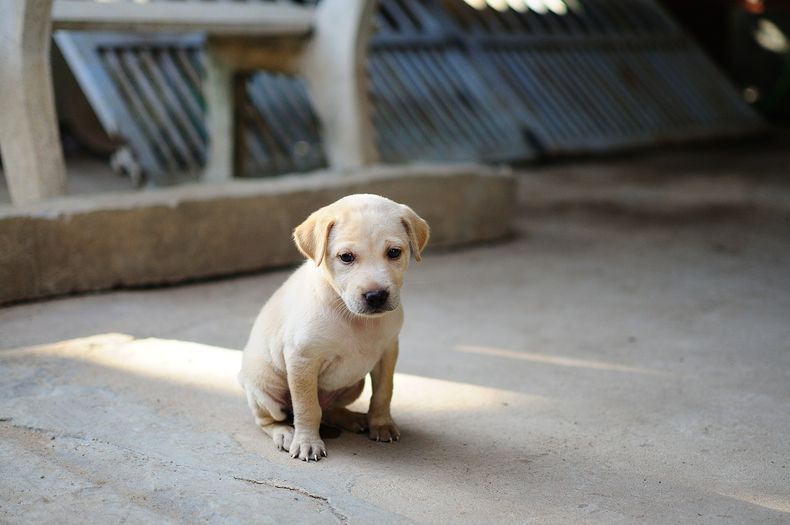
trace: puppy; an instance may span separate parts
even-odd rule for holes
[[[360,194],[345,197],[313,213],[294,230],[293,237],[297,247],[308,259],[272,296],[259,313],[244,351],[239,378],[256,422],[273,440],[278,449],[289,451],[292,458],[317,461],[328,454],[318,433],[321,422],[354,432],[367,432],[371,440],[391,442],[401,435],[390,414],[394,370],[398,354],[398,336],[404,319],[399,293],[412,253],[418,262],[429,237],[429,226],[411,208],[376,195]],[[344,408],[360,396],[368,372],[372,379],[372,395],[367,415]],[[293,415],[293,428],[286,421],[289,415]]]

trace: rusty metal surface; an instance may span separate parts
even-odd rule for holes
[[[500,0],[478,10],[461,0],[379,0],[367,69],[379,151],[385,162],[438,161],[506,162],[586,152],[600,152],[673,141],[747,133],[761,128],[762,122],[715,67],[653,0]],[[199,36],[161,37],[61,32],[55,38],[108,134],[125,139],[149,179],[158,185],[195,178],[205,160],[206,136],[201,88],[203,39]],[[263,176],[326,166],[319,126],[302,83],[298,79],[259,72],[244,83],[239,110],[237,176]]]

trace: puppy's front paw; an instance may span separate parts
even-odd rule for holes
[[[309,461],[311,460],[318,461],[323,457],[327,457],[326,448],[324,442],[317,436],[306,434],[302,434],[297,431],[292,439],[289,450],[291,457],[300,459],[304,461]]]
[[[368,429],[369,439],[381,442],[389,442],[398,441],[400,437],[400,432],[397,426],[391,418],[369,418]]]

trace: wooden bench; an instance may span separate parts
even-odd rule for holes
[[[126,1],[98,2],[91,0],[1,0],[0,9],[0,109],[0,151],[13,204],[21,204],[63,194],[65,187],[65,171],[57,126],[49,61],[50,37],[52,29],[183,33],[198,32],[207,34],[207,74],[205,91],[208,108],[209,152],[204,177],[206,181],[222,181],[233,177],[234,103],[234,78],[238,73],[261,69],[301,75],[306,79],[312,102],[322,125],[325,146],[330,168],[352,169],[377,161],[364,72],[365,53],[370,35],[375,0],[324,0],[316,7],[283,2],[198,2],[186,0],[165,0],[143,3]]]

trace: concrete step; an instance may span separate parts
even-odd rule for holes
[[[261,180],[241,180],[215,185],[188,185],[143,192],[71,196],[22,207],[0,206],[0,304],[67,293],[164,284],[254,271],[291,264],[303,259],[291,241],[291,231],[314,210],[350,193],[376,193],[409,205],[430,223],[432,231],[430,247],[448,247],[503,238],[509,235],[515,206],[515,187],[512,175],[476,165],[416,165],[408,166],[380,166],[352,173],[318,173]]]

